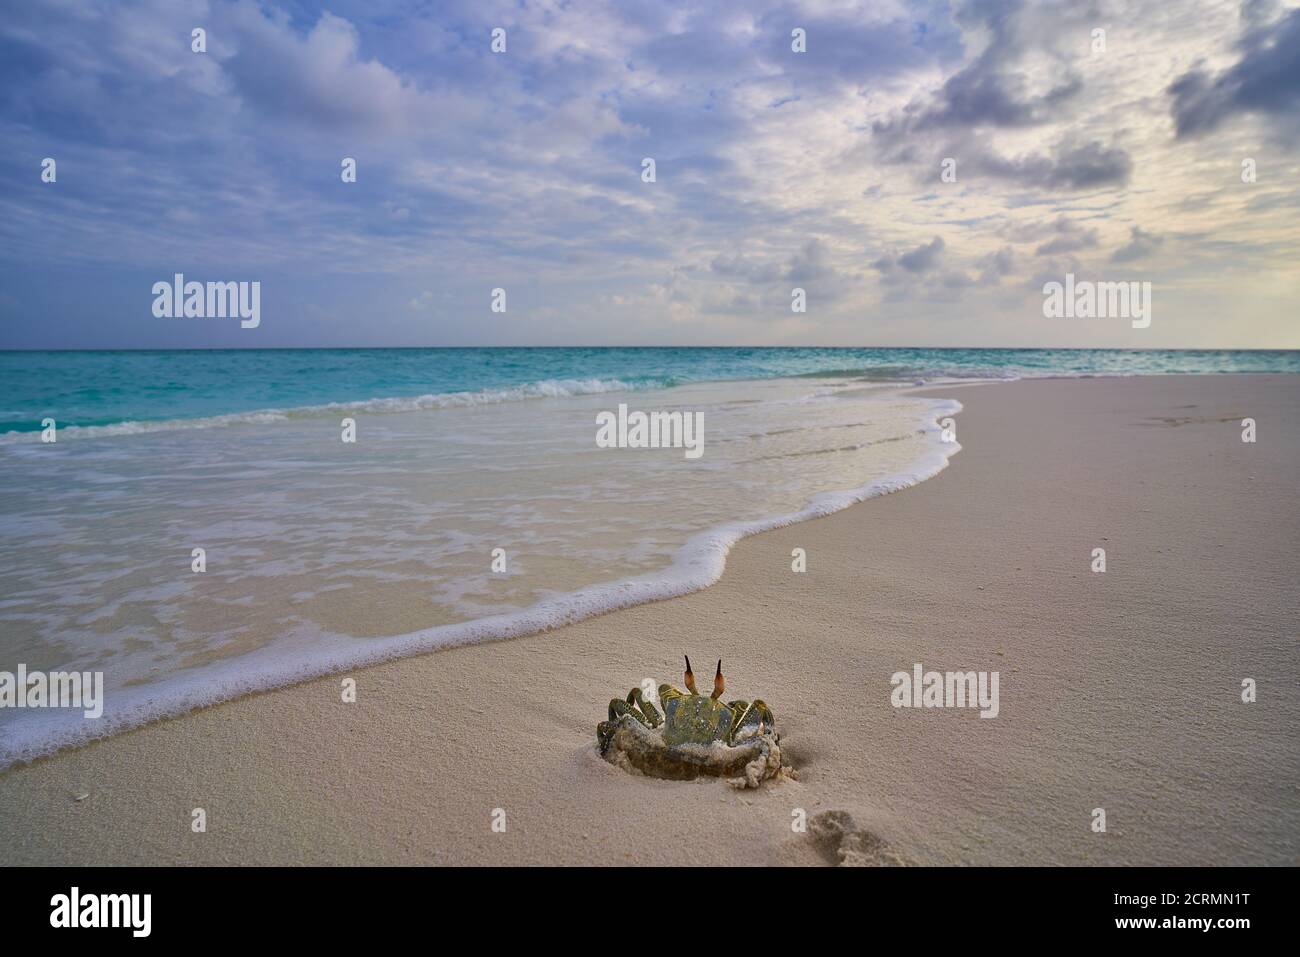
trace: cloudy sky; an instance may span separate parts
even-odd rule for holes
[[[626,2],[253,2],[47,0],[9,5],[0,21],[0,347],[84,347],[575,344],[758,344],[1300,348],[1300,10],[1272,0],[1036,3],[865,0]],[[1080,279],[1151,281],[1154,321],[1141,331],[1124,321],[1044,319],[1042,285],[1070,272]],[[151,286],[179,271],[188,279],[262,282],[262,323],[255,331],[231,321],[155,319]],[[492,288],[507,289],[507,313],[490,312]],[[791,288],[807,290],[807,313],[791,313]],[[342,158],[357,159],[357,183],[341,182]],[[207,53],[191,52],[193,28],[206,29]],[[57,160],[57,182],[41,182],[43,158]],[[492,28],[506,30],[506,52],[491,52]],[[941,180],[943,159],[956,160],[956,183]],[[656,182],[642,182],[644,157],[655,159]],[[806,53],[792,50],[793,30],[806,31]],[[1254,160],[1256,182],[1241,181],[1245,159]]]

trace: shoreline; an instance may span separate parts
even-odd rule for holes
[[[287,658],[276,646],[267,645],[232,660],[192,668],[154,684],[114,689],[114,706],[91,726],[64,711],[37,711],[14,741],[0,733],[0,772],[141,727],[237,699],[406,658],[461,647],[533,636],[625,608],[687,595],[714,585],[725,572],[727,556],[737,543],[753,535],[835,513],[854,504],[911,487],[938,475],[961,446],[936,439],[908,467],[848,489],[831,489],[815,493],[796,510],[752,519],[734,519],[693,534],[675,550],[669,565],[627,578],[601,581],[556,595],[524,609],[447,624],[418,627],[402,633],[371,639],[359,650],[345,649],[351,638]],[[963,405],[955,400],[933,397],[916,421],[916,434],[940,434],[940,420],[960,414]],[[917,389],[885,387],[882,394],[913,394]],[[864,383],[862,391],[879,388]]]
[[[721,581],[684,595],[623,608],[527,637],[446,649],[356,670],[358,703],[342,704],[336,675],[242,697],[0,771],[0,861],[7,863],[827,863],[826,848],[790,829],[791,811],[843,810],[905,860],[917,863],[1294,864],[1300,851],[1297,757],[1286,745],[1297,718],[1295,510],[1297,377],[1255,373],[1238,375],[1025,379],[961,393],[967,409],[956,422],[963,453],[930,480],[826,515],[746,536],[733,546]],[[681,652],[727,660],[728,687],[771,704],[800,779],[739,793],[716,781],[677,783],[634,777],[597,758],[593,731],[607,701],[648,677],[675,681]],[[913,665],[1002,671],[1000,717],[891,709],[888,674]],[[1232,420],[1252,413],[1260,423],[1260,442],[1244,447]],[[1242,706],[1232,684],[1254,671],[1261,701]],[[1108,835],[1092,834],[1088,814],[1101,804],[1112,817]],[[1112,555],[1106,575],[1089,573],[1088,554],[1097,545]],[[792,547],[808,550],[808,573],[794,576],[788,565]],[[192,808],[206,808],[208,833],[189,832]],[[506,833],[489,829],[492,809],[506,810]],[[957,386],[931,386],[916,393],[946,398]],[[1204,831],[1188,841],[1189,821]]]

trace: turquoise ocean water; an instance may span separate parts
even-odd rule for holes
[[[1263,372],[1300,372],[1300,351],[1180,351],[808,348],[435,348],[431,349],[157,351],[133,352],[0,352],[0,433],[39,430],[42,417],[53,417],[62,426],[92,427],[134,422],[205,418],[269,410],[305,409],[330,403],[487,401],[623,389],[647,389],[703,381],[804,376],[858,376],[909,381],[954,378],[1008,378],[1049,375]]]

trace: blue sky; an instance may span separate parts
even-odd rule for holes
[[[449,3],[51,2],[9,5],[0,24],[0,347],[94,348],[366,345],[737,344],[1210,347],[1300,348],[1300,10],[1276,2],[807,2]],[[1153,324],[1043,318],[1042,285],[1072,272],[1087,279],[1151,281]],[[153,317],[151,286],[179,271],[188,279],[262,282],[262,324]],[[507,313],[489,311],[494,287],[507,289]],[[342,158],[357,159],[357,183],[341,182]],[[807,290],[807,313],[790,312],[794,286]],[[191,52],[193,28],[207,30],[207,53]],[[44,157],[57,160],[57,182],[40,181]],[[506,53],[490,51],[492,28],[506,30]],[[656,183],[642,182],[642,158],[656,159]],[[941,162],[956,159],[957,182],[941,181]],[[1257,181],[1242,183],[1241,162],[1255,161]],[[790,49],[795,28],[806,31],[806,53]]]

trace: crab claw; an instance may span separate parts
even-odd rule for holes
[[[725,680],[722,673],[721,666],[721,659],[719,659],[715,676],[713,691],[711,697],[718,700],[724,692],[725,688]]]
[[[686,670],[684,676],[684,682],[687,689],[692,695],[697,693],[695,681],[688,656],[684,656],[686,664]]]

